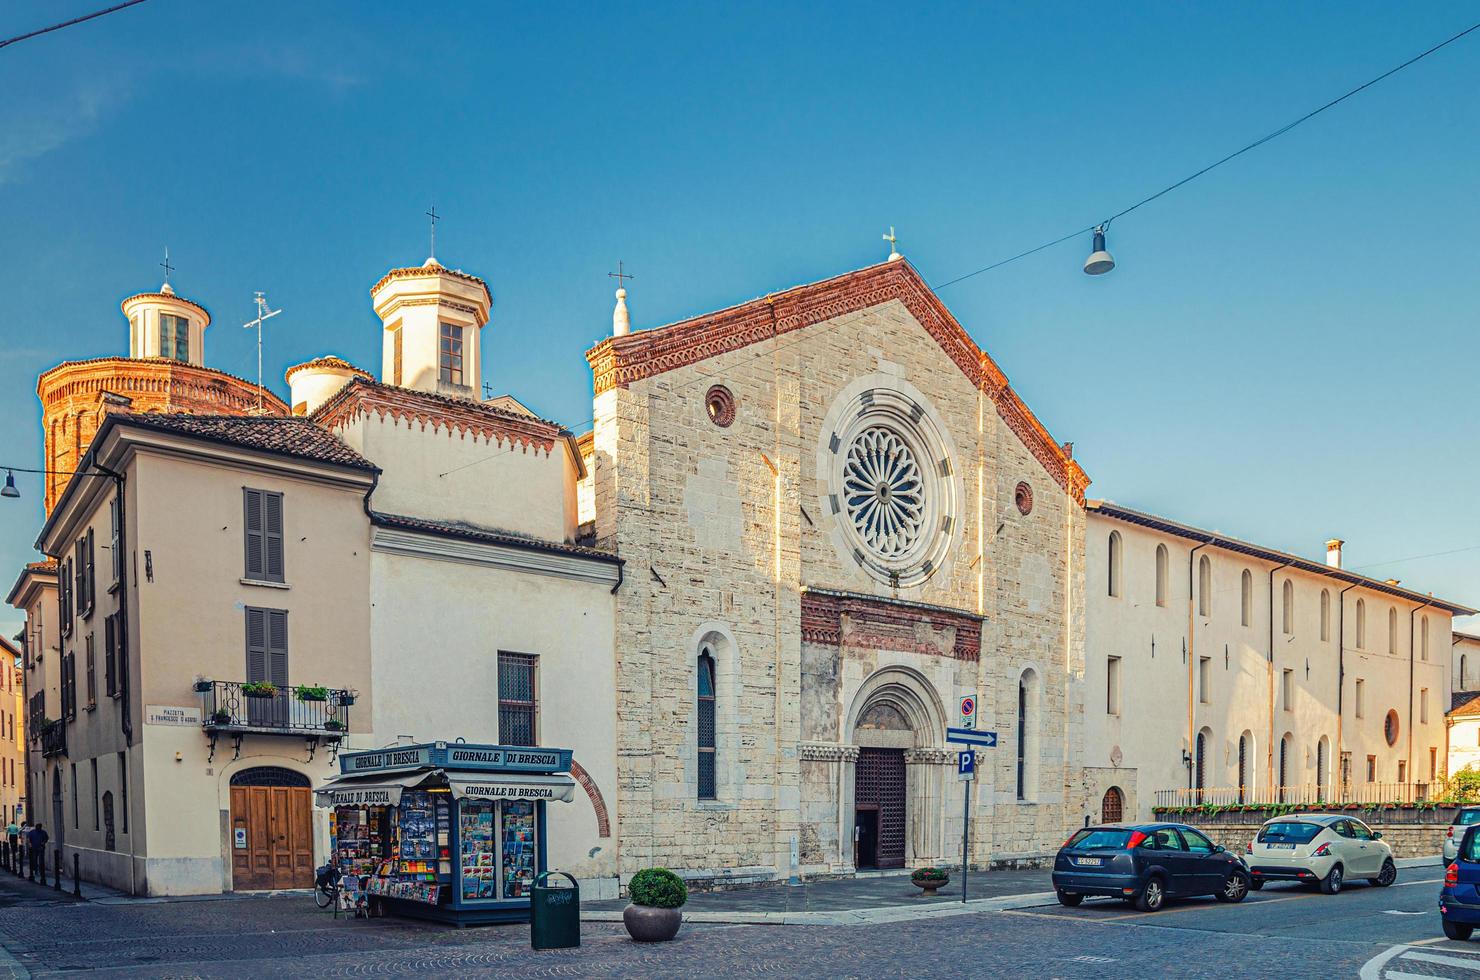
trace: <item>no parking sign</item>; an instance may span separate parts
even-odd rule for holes
[[[976,708],[975,696],[965,696],[960,699],[960,728],[971,729],[975,728]]]

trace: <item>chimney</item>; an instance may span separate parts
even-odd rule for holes
[[[1341,539],[1331,539],[1326,542],[1327,552],[1327,565],[1333,568],[1340,569],[1342,566],[1342,548],[1345,542]]]

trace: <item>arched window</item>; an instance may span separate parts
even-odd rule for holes
[[[1292,581],[1286,578],[1282,587],[1282,599],[1283,603],[1282,624],[1283,633],[1287,635],[1293,635],[1294,629],[1294,590]]]
[[[1206,731],[1197,733],[1195,747],[1195,775],[1196,801],[1201,804],[1204,789],[1206,784],[1206,771],[1207,735]]]
[[[1035,728],[1037,719],[1038,675],[1031,668],[1023,671],[1019,681],[1017,715],[1016,776],[1016,799],[1025,801],[1034,799],[1037,770],[1035,757],[1037,741]]]
[[[1398,622],[1398,618],[1396,609],[1389,609],[1388,618],[1388,652],[1391,656],[1397,653]]]
[[[1155,554],[1155,600],[1157,606],[1165,606],[1167,602],[1168,576],[1168,553],[1164,544],[1158,544]]]
[[[1317,745],[1316,766],[1317,800],[1324,800],[1326,793],[1326,785],[1328,777],[1328,760],[1329,744],[1326,736],[1322,736]]]
[[[1117,597],[1121,595],[1122,540],[1118,531],[1112,531],[1109,536],[1108,543],[1108,596]]]
[[[1427,617],[1420,617],[1421,649],[1421,658],[1424,662],[1429,660],[1429,622]]]
[[[1463,691],[1466,681],[1467,669],[1467,655],[1461,654],[1459,662],[1459,688]]]
[[[1117,787],[1113,786],[1106,791],[1102,800],[1102,823],[1110,824],[1120,822],[1123,818],[1124,803],[1122,791]]]
[[[1251,625],[1252,619],[1252,576],[1250,570],[1244,569],[1241,575],[1241,625],[1246,627]]]
[[[1324,642],[1330,640],[1330,595],[1329,590],[1323,589],[1321,594],[1320,607],[1320,640]]]
[[[1282,738],[1280,743],[1278,765],[1278,802],[1285,802],[1286,796],[1286,790],[1289,780],[1289,769],[1292,735],[1287,732]]]
[[[716,798],[715,761],[715,664],[707,646],[702,649],[697,661],[697,798],[711,800]]]
[[[1355,627],[1355,644],[1358,649],[1364,649],[1366,636],[1366,613],[1365,600],[1360,598],[1356,602],[1355,615],[1356,620]]]
[[[1198,579],[1199,585],[1198,608],[1199,615],[1205,617],[1210,616],[1211,593],[1211,564],[1208,556],[1202,555],[1199,562],[1199,575]]]

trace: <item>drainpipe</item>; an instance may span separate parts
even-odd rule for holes
[[[1413,735],[1414,731],[1414,712],[1413,708],[1415,672],[1415,637],[1414,626],[1417,613],[1431,604],[1432,599],[1426,599],[1423,604],[1410,610],[1410,665],[1409,688],[1409,716],[1407,746],[1407,774],[1410,785],[1416,781],[1412,760]]]
[[[1274,671],[1273,582],[1275,573],[1289,566],[1287,562],[1271,569],[1268,574],[1268,640],[1267,671],[1269,714],[1269,729],[1267,741],[1267,785],[1278,795],[1283,787],[1282,781],[1277,782],[1275,778],[1274,758],[1275,724],[1275,690]]]
[[[1195,652],[1195,556],[1198,551],[1212,543],[1214,539],[1210,538],[1189,550],[1188,581],[1189,585],[1187,658],[1188,662],[1187,705],[1187,749],[1186,762],[1188,773],[1188,788],[1192,791],[1195,787],[1194,771],[1196,763],[1195,700],[1194,682],[1196,665]]]
[[[1337,747],[1337,758],[1338,772],[1340,772],[1344,734],[1344,598],[1346,592],[1356,587],[1356,582],[1338,592],[1338,620],[1337,624],[1338,650]],[[1344,782],[1341,788],[1343,795],[1349,791]]]
[[[119,570],[118,587],[119,605],[117,626],[115,630],[115,667],[120,661],[125,669],[115,671],[120,693],[120,723],[126,747],[131,747],[133,739],[132,710],[130,692],[130,673],[133,663],[128,644],[129,602],[127,527],[125,492],[125,476],[103,465],[95,460],[92,467],[112,479],[115,486],[119,526],[118,548],[121,554],[117,562]],[[136,896],[135,863],[135,830],[129,833],[129,893]],[[125,779],[129,778],[131,752],[125,751]],[[132,799],[138,797],[138,786],[126,805],[131,806]],[[139,827],[137,818],[131,826]]]

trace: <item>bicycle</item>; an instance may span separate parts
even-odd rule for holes
[[[321,909],[329,908],[337,903],[340,890],[340,877],[338,868],[335,862],[331,861],[316,870],[314,897],[316,906]]]

